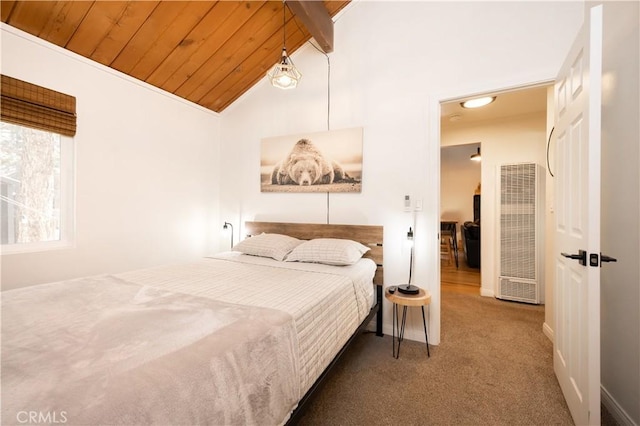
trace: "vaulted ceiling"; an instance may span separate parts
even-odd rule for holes
[[[283,1],[31,1],[1,1],[1,20],[7,24],[214,111],[221,112],[264,76],[269,69],[280,59],[283,41]],[[314,15],[301,10],[316,4],[298,1],[286,4],[286,45],[289,55],[318,33],[313,24]],[[332,17],[347,5],[350,0],[323,0],[327,15]]]

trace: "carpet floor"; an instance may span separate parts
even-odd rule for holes
[[[306,425],[572,425],[572,419],[553,371],[552,343],[543,333],[544,307],[503,301],[471,294],[464,294],[442,291],[442,332],[440,345],[431,347],[431,357],[427,358],[424,342],[403,341],[399,360],[392,358],[392,336],[377,337],[372,333],[361,334],[345,354],[312,402],[299,424]]]

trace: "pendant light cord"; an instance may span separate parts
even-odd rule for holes
[[[327,131],[330,131],[330,112],[331,100],[330,96],[331,90],[330,91],[331,73],[331,66],[330,59],[329,55],[309,40],[309,44],[314,47],[317,51],[321,53],[326,57],[327,61]],[[327,192],[327,203],[326,208],[327,212],[326,223],[330,225],[330,192]],[[293,12],[289,7],[291,13],[292,13],[294,22],[303,35],[304,33],[303,29],[300,26],[295,18],[295,14]],[[286,5],[286,0],[283,0],[284,5]]]
[[[327,192],[327,212],[326,223],[329,224],[330,224],[329,211],[330,213],[330,192]]]
[[[329,132],[330,128],[330,83],[331,67],[330,60],[329,56],[325,53],[321,52],[325,54],[327,61],[328,72],[327,75],[327,129]]]
[[[286,4],[286,0],[283,0],[283,50],[287,51],[286,50],[286,7],[288,7]]]
[[[327,71],[328,69],[327,76],[327,130],[330,131],[330,104],[331,106],[330,98],[331,89],[330,91],[331,74],[331,69],[330,58],[328,54],[324,52],[324,51],[309,40],[309,44],[314,47],[317,51],[321,53],[326,57],[327,61]],[[288,5],[287,5],[294,18],[294,22],[302,34],[306,33],[300,26],[295,18],[295,15]],[[286,2],[283,3],[286,5]]]

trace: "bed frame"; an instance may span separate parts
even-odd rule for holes
[[[376,272],[373,281],[376,288],[376,301],[370,312],[351,337],[316,381],[302,398],[288,420],[286,425],[293,425],[298,423],[307,408],[312,397],[321,386],[332,369],[337,363],[347,349],[355,339],[366,327],[376,313],[376,335],[382,337],[382,311],[383,269],[383,227],[367,225],[344,225],[322,224],[267,222],[245,222],[245,230],[248,237],[265,233],[274,233],[288,235],[298,239],[307,240],[318,238],[339,238],[357,241],[371,248],[363,257],[373,259],[377,266]]]

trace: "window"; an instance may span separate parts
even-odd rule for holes
[[[73,138],[76,130],[75,97],[3,75],[1,79],[0,116],[0,238],[3,254],[28,251],[35,251],[68,246],[72,243],[74,222],[74,153]]]
[[[73,218],[73,139],[59,134],[3,122],[0,122],[1,135],[0,168],[1,189],[0,194],[0,222],[1,230],[0,235],[4,253],[38,250],[67,246],[72,242]]]

